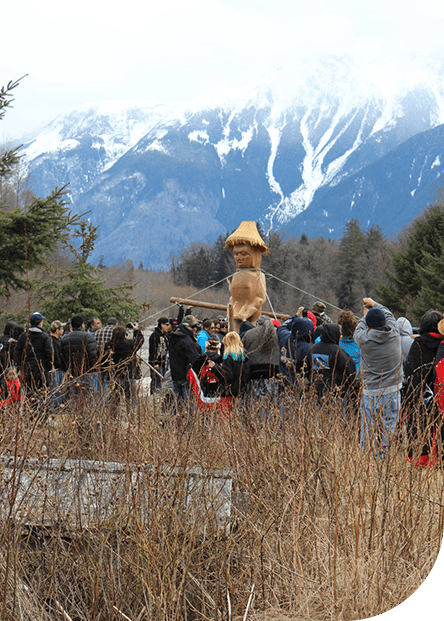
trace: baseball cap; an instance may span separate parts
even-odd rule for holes
[[[52,322],[50,328],[51,332],[55,332],[58,329],[66,326],[66,323],[63,323],[58,320],[56,320]]]
[[[37,325],[46,318],[39,312],[34,312],[30,317],[30,323],[33,325]]]

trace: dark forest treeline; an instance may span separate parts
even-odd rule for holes
[[[303,233],[300,238],[287,237],[281,232],[274,232],[266,236],[258,225],[259,231],[268,244],[270,252],[263,256],[262,269],[267,275],[267,291],[274,309],[286,313],[292,313],[300,304],[311,306],[316,299],[320,298],[334,307],[347,308],[359,313],[362,297],[376,295],[376,287],[385,281],[384,271],[390,260],[390,243],[376,226],[364,232],[357,220],[350,220],[341,240],[333,240],[322,237],[310,239]],[[188,285],[203,289],[221,281],[235,272],[235,264],[231,253],[223,248],[227,236],[221,236],[213,243],[191,245],[172,261],[171,272],[175,285]]]
[[[343,235],[338,241],[321,237],[309,239],[304,233],[298,238],[287,237],[281,232],[274,232],[267,236],[257,227],[270,248],[269,254],[263,256],[262,268],[267,274],[267,290],[274,310],[292,314],[299,305],[310,307],[317,298],[327,303],[334,316],[338,308],[347,308],[359,315],[363,297],[372,297],[386,305],[398,315],[404,315],[415,322],[430,308],[444,310],[444,192],[440,192],[433,206],[428,208],[394,239],[385,237],[380,227],[372,226],[364,230],[357,219],[351,219],[347,224]],[[176,286],[189,285],[201,290],[230,276],[235,270],[234,259],[223,246],[228,233],[211,244],[193,244],[172,260],[171,275]]]

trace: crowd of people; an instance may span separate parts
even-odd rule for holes
[[[441,422],[444,409],[444,319],[442,312],[431,309],[422,317],[416,334],[406,317],[395,318],[389,309],[369,298],[364,298],[362,316],[358,319],[351,311],[341,310],[335,322],[326,313],[325,303],[317,302],[309,309],[300,307],[294,315],[282,322],[262,314],[254,324],[247,321],[241,323],[239,331],[230,331],[225,317],[197,319],[190,307],[179,306],[178,318],[160,317],[148,340],[148,363],[151,378],[150,393],[170,394],[173,398],[166,404],[175,412],[193,402],[204,407],[221,407],[227,415],[235,402],[247,404],[250,399],[280,403],[288,388],[300,399],[310,391],[321,404],[334,395],[342,401],[344,415],[360,420],[360,441],[363,448],[377,440],[377,454],[384,455],[403,423],[407,431],[410,458],[423,465],[436,458],[444,439],[444,427]],[[65,403],[86,394],[98,395],[115,407],[123,396],[128,413],[137,406],[137,381],[141,376],[137,354],[145,339],[136,322],[121,326],[112,316],[103,327],[100,318],[75,315],[67,325],[57,320],[52,322],[48,333],[43,330],[43,314],[36,312],[31,315],[28,330],[8,321],[0,338],[1,406],[20,399],[24,392],[37,400],[44,393],[50,409],[57,410]]]
[[[119,326],[116,318],[110,317],[103,327],[100,318],[94,316],[85,321],[84,315],[75,315],[67,324],[55,319],[51,324],[49,333],[43,329],[44,315],[35,311],[30,317],[28,330],[11,321],[5,324],[4,335],[0,339],[0,359],[2,402],[11,402],[23,399],[25,394],[33,403],[47,402],[48,411],[58,411],[63,404],[86,396],[96,395],[115,404],[124,396],[127,409],[135,409],[137,401],[136,381],[140,370],[135,354],[144,343],[144,336],[136,323]],[[132,337],[128,335],[128,330],[132,330]],[[22,387],[21,391],[17,389],[18,385]]]
[[[342,399],[344,415],[360,419],[360,441],[363,448],[376,441],[378,455],[385,455],[403,423],[407,431],[410,458],[423,465],[436,458],[444,439],[444,428],[441,422],[444,411],[444,380],[444,318],[442,312],[431,309],[423,316],[415,334],[411,324],[405,317],[395,318],[390,310],[370,298],[364,298],[362,316],[358,319],[351,311],[341,310],[334,322],[326,313],[325,303],[316,302],[311,309],[300,307],[296,313],[282,323],[265,315],[260,316],[255,325],[247,321],[241,324],[239,332],[228,332],[223,318],[199,320],[190,309],[176,321],[162,317],[150,338],[150,360],[153,366],[152,390],[167,386],[179,401],[186,402],[193,398],[200,400],[203,407],[213,406],[220,398],[225,405],[227,400],[278,399],[292,386],[300,397],[311,387],[320,403],[333,394]]]

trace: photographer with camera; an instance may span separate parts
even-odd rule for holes
[[[363,389],[361,409],[361,443],[363,448],[376,442],[378,446],[376,453],[382,457],[388,450],[396,435],[396,429],[400,408],[400,392],[402,385],[402,372],[401,341],[398,327],[395,317],[388,309],[370,298],[363,298],[363,315],[359,321],[354,333],[354,339],[360,349],[362,361],[360,367],[362,375]]]

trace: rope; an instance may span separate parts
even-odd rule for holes
[[[217,282],[212,284],[209,286],[194,293],[189,295],[188,298],[190,299],[224,282],[229,280],[235,274],[231,274]],[[175,308],[176,304],[171,304],[170,306],[166,307],[150,316],[142,320],[141,323],[144,323],[157,316],[164,313],[172,308]]]
[[[308,292],[303,290],[298,287],[279,278],[263,270],[261,270],[264,275],[275,279],[283,284],[288,286],[298,291],[339,311],[341,310],[341,308]],[[210,285],[188,296],[191,299],[196,296],[232,278],[235,274],[231,274],[217,282]],[[157,316],[164,313],[168,310],[175,307],[175,303],[165,308],[142,320],[142,324]],[[267,292],[266,293],[266,297],[272,311],[276,319],[276,314]]]
[[[275,311],[272,304],[270,299],[268,295],[268,292],[266,292],[266,297],[271,309],[271,310],[274,315],[275,319],[277,320],[276,312]]]
[[[265,275],[271,277],[288,286],[299,291],[300,292],[313,298],[314,299],[319,301],[337,310],[342,310],[341,308],[336,306],[333,304],[314,295],[301,289],[296,286],[281,279],[269,273],[262,270]]]

